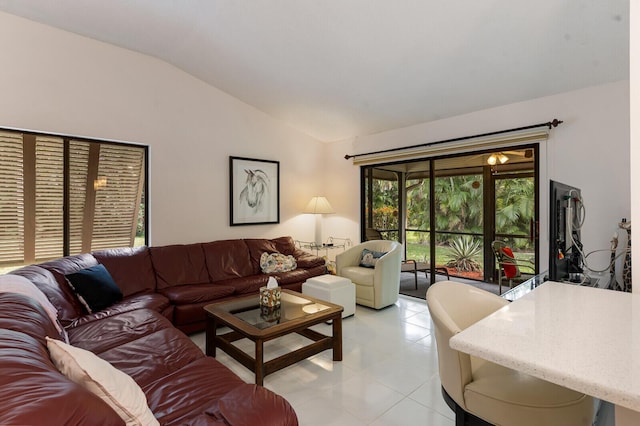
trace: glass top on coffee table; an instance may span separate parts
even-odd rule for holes
[[[281,295],[281,305],[274,307],[259,306],[259,297],[256,297],[254,303],[250,303],[251,306],[226,306],[226,311],[245,322],[257,328],[262,329],[268,328],[275,325],[302,318],[329,309],[329,306],[295,295],[284,292]]]

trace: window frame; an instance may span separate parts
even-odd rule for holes
[[[133,237],[131,246],[135,246],[136,232],[140,211],[139,202],[144,202],[144,218],[142,219],[144,228],[144,245],[148,245],[150,235],[149,224],[149,146],[136,143],[76,136],[11,128],[0,128],[0,132],[7,134],[14,134],[21,142],[23,150],[22,157],[22,188],[14,186],[16,193],[23,192],[22,202],[17,201],[21,196],[7,197],[6,211],[12,211],[16,208],[23,210],[22,216],[16,214],[18,223],[16,236],[20,235],[19,231],[22,226],[22,242],[19,236],[16,244],[23,245],[22,250],[14,250],[15,253],[22,252],[22,260],[8,259],[0,262],[0,268],[18,266],[40,262],[59,257],[38,258],[31,246],[37,243],[33,222],[36,215],[35,206],[35,199],[38,194],[35,183],[37,179],[35,164],[38,160],[35,144],[39,138],[44,139],[55,139],[61,143],[62,157],[62,211],[60,222],[62,229],[62,246],[60,252],[64,257],[75,253],[71,253],[71,180],[71,171],[72,143],[86,143],[90,147],[98,147],[113,146],[140,149],[142,152],[130,151],[135,155],[141,156],[134,172],[143,175],[138,177],[136,197],[140,195],[131,224]],[[80,252],[85,252],[101,250],[102,246],[97,248],[93,247],[88,251],[83,248]],[[95,169],[101,166],[100,160],[96,159]],[[24,195],[28,184],[32,193]],[[95,242],[96,235],[90,235],[90,241]],[[96,217],[92,215],[91,220],[95,223]],[[92,190],[94,198],[97,190]],[[87,160],[87,170],[89,167],[89,160]],[[90,186],[87,182],[85,190]],[[87,221],[86,216],[81,222]],[[0,179],[4,178],[0,172]],[[58,251],[56,247],[52,252]],[[7,238],[12,238],[8,233]]]

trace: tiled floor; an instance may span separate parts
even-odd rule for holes
[[[332,351],[327,351],[266,377],[264,385],[287,399],[295,409],[301,425],[404,425],[454,426],[454,415],[442,399],[438,372],[435,339],[431,331],[431,321],[425,300],[401,296],[396,304],[379,311],[358,306],[355,316],[343,320],[343,362],[332,362]],[[265,344],[266,360],[309,342],[299,335],[290,335]],[[223,352],[218,350],[218,359],[249,383],[254,381],[254,375]],[[190,336],[204,350],[204,332]],[[316,326],[319,332],[331,333],[331,326],[323,324]],[[245,341],[244,351],[253,351],[252,343]]]

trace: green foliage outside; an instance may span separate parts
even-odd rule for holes
[[[430,256],[428,243],[423,244],[419,244],[408,242],[406,245],[407,254],[406,259],[413,259],[419,262],[429,262]],[[438,245],[436,248],[436,266],[445,266],[454,256],[454,250],[452,247],[444,245]],[[482,255],[483,245],[479,244],[479,253],[475,253],[470,257],[481,266],[482,263]]]
[[[380,230],[389,230],[398,229],[398,186],[397,181],[374,180],[372,193],[373,197],[373,228]],[[371,206],[367,206],[367,213],[369,213]],[[388,238],[391,236],[384,236]]]
[[[460,237],[459,233],[472,234],[483,234],[483,182],[482,175],[460,175],[435,178],[435,191],[436,261],[437,266],[444,265],[456,258],[465,267],[473,269],[475,264],[482,265],[482,255],[485,245],[480,236],[468,236],[468,242],[457,241]],[[496,230],[497,234],[520,235],[528,235],[530,223],[534,214],[534,179],[527,177],[496,180]],[[407,229],[419,231],[406,231],[407,258],[425,261],[429,259],[430,202],[429,191],[429,178],[407,180]],[[398,189],[396,181],[377,180],[373,179],[373,227],[382,230],[398,230]],[[503,238],[513,248],[518,257],[529,257],[534,245],[527,237]],[[391,232],[384,237],[397,239],[397,235]],[[466,246],[467,252],[460,254],[461,244]]]
[[[533,178],[517,178],[513,179],[501,179],[496,182],[496,232],[499,234],[512,234],[529,235],[530,222],[534,219],[535,204],[534,189],[534,182]],[[528,239],[524,238],[510,239],[506,242],[511,246],[522,251],[533,251],[533,243]]]
[[[475,240],[472,236],[464,235],[454,240],[451,246],[451,251],[448,255],[449,259],[446,266],[455,268],[460,271],[471,272],[479,271],[483,268],[480,263],[475,259],[482,254],[482,248],[479,241]]]

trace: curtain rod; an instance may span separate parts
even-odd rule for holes
[[[490,136],[506,133],[531,129],[541,127],[548,127],[549,129],[557,127],[560,124],[564,122],[555,118],[549,122],[509,129],[461,137],[426,143],[403,147],[393,148],[365,153],[351,155],[347,154],[344,156],[345,160],[362,156],[392,152],[416,148],[425,147],[464,140]]]

